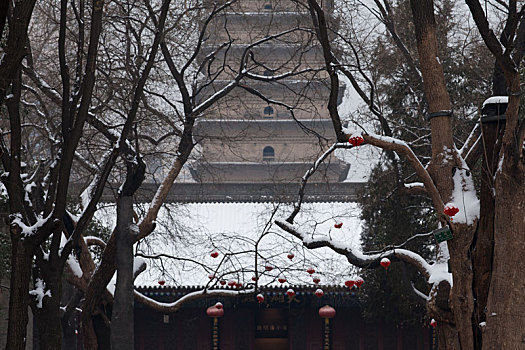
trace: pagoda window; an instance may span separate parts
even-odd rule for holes
[[[263,111],[264,117],[265,118],[273,118],[274,112],[274,111],[273,107],[269,106],[268,106],[264,108],[264,113]]]
[[[263,150],[263,161],[268,161],[266,162],[274,161],[275,157],[275,153],[274,148],[270,146],[266,146]]]

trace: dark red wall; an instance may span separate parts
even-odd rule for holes
[[[169,323],[164,323],[162,314],[146,308],[135,308],[135,350],[211,350],[212,319],[205,315],[206,308],[185,308],[174,314],[169,314]],[[335,318],[331,320],[332,350],[430,350],[432,343],[431,329],[418,327],[397,328],[391,325],[380,323],[365,323],[361,317],[358,310],[350,308],[339,308]],[[235,308],[225,308],[225,316],[219,320],[220,350],[255,350],[256,320],[257,307]],[[324,321],[319,317],[317,308],[294,308],[282,310],[288,315],[288,337],[291,350],[317,350],[322,349],[323,339]]]

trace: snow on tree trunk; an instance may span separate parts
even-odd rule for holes
[[[474,343],[472,328],[471,324],[474,306],[472,287],[473,274],[472,267],[468,253],[471,246],[474,230],[471,225],[453,225],[454,239],[449,241],[450,261],[454,283],[451,293],[450,300],[461,349],[473,349]],[[447,112],[451,110],[450,98],[447,91],[442,68],[439,62],[436,34],[436,25],[434,17],[433,0],[411,0],[411,6],[414,20],[420,64],[425,88],[425,96],[429,105],[429,113]],[[430,119],[432,135],[432,157],[428,170],[444,202],[448,202],[451,198],[454,184],[451,175],[457,161],[457,154],[453,153],[454,145],[451,120],[451,116],[442,115]],[[439,217],[443,213],[437,213]]]
[[[37,305],[34,315],[36,320],[36,324],[38,328],[39,342],[39,349],[44,350],[58,350],[62,348],[62,334],[60,312],[61,280],[61,274],[55,271],[51,271],[45,279],[45,285],[46,297],[43,298],[40,307]]]

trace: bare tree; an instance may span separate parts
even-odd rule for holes
[[[417,46],[419,67],[413,67],[421,72],[430,122],[432,156],[428,164],[424,167],[406,142],[392,137],[377,135],[367,130],[359,131],[342,128],[341,118],[333,103],[328,105],[339,141],[333,147],[348,147],[347,137],[361,137],[365,143],[396,153],[410,163],[421,182],[421,188],[431,200],[440,226],[451,231],[453,238],[438,245],[436,260],[432,265],[417,255],[400,247],[390,247],[382,251],[363,255],[341,242],[334,242],[324,235],[314,238],[298,229],[294,223],[294,212],[285,220],[276,220],[280,227],[303,240],[305,246],[312,248],[327,246],[347,257],[350,263],[362,267],[376,267],[383,258],[402,261],[417,268],[429,283],[431,290],[426,298],[428,313],[438,321],[440,347],[450,349],[499,348],[519,349],[522,341],[517,328],[522,317],[519,310],[524,309],[517,292],[523,288],[523,281],[518,277],[520,266],[514,263],[522,252],[515,244],[519,239],[517,235],[524,223],[523,206],[525,189],[522,181],[524,177],[523,148],[525,128],[520,120],[518,111],[520,90],[518,68],[522,54],[522,11],[513,0],[505,4],[508,15],[505,40],[500,42],[490,28],[486,13],[478,1],[466,1],[481,36],[503,73],[510,94],[501,149],[497,157],[499,166],[494,174],[494,184],[491,188],[495,211],[480,211],[470,168],[466,161],[471,148],[476,146],[475,136],[467,140],[461,149],[456,148],[452,126],[452,107],[442,67],[438,58],[434,1],[411,1],[411,6]],[[338,72],[346,75],[375,114],[381,111],[375,108],[373,99],[368,98],[350,70],[341,64],[334,54],[334,49],[330,44],[324,10],[315,0],[308,2],[319,40],[323,46],[326,63],[333,85],[337,86]],[[494,215],[494,253],[492,261],[475,260],[476,251],[490,249],[489,235],[479,235],[478,220]],[[379,13],[386,13],[389,2],[377,3]],[[477,300],[477,294],[488,293],[486,308],[483,299]],[[492,277],[488,282],[486,277],[477,274],[492,272]],[[447,260],[450,264],[452,274],[448,275]],[[387,22],[386,27],[392,32],[391,24]],[[460,209],[456,215],[450,208]],[[480,312],[485,316],[480,323]]]

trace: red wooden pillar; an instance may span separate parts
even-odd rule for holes
[[[361,320],[360,329],[359,345],[359,349],[361,350],[365,350],[365,325],[363,320]]]
[[[157,328],[159,328],[159,340],[158,347],[159,345],[159,350],[164,350],[164,346],[165,330],[165,324],[161,324],[161,326]]]
[[[380,321],[378,325],[378,350],[384,350],[384,321]]]
[[[396,331],[397,337],[396,335],[397,341],[397,350],[403,350],[403,333],[400,327],[398,327],[397,326]]]

